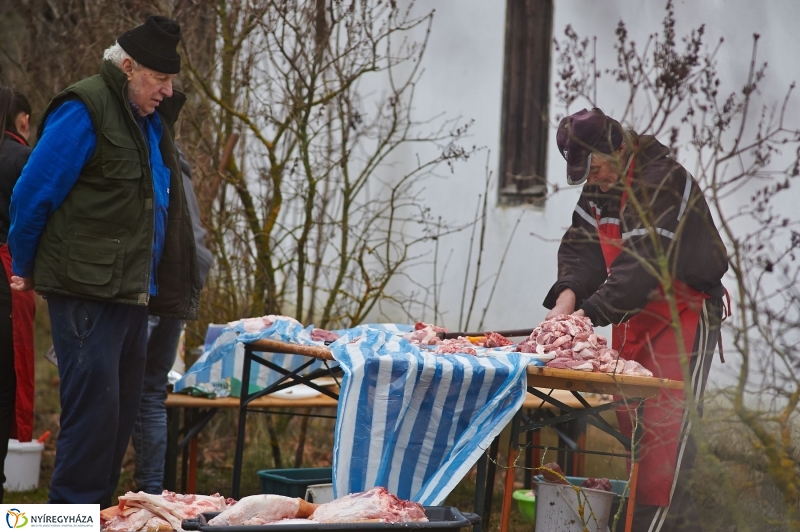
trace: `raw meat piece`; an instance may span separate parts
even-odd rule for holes
[[[507,338],[497,333],[493,332],[486,333],[485,339],[483,343],[484,347],[491,348],[508,346],[509,345],[513,345],[513,342]]]
[[[414,502],[401,500],[382,487],[375,487],[365,492],[348,495],[327,503],[319,505],[312,517],[314,521],[325,523],[350,523],[371,520],[390,523],[413,522],[427,522],[427,518],[421,505]]]
[[[245,331],[246,332],[257,332],[269,328],[277,319],[290,320],[300,325],[298,321],[288,316],[276,315],[261,316],[263,317],[245,318],[240,320],[229,322],[227,326],[232,327],[241,324]]]
[[[449,332],[445,328],[421,322],[417,322],[415,325],[415,330],[409,333],[404,334],[403,338],[416,345],[437,345],[442,343],[442,341],[437,335],[438,332]]]
[[[617,360],[610,363],[602,365],[600,368],[601,372],[613,374],[622,374],[624,370],[625,364],[625,360]]]
[[[545,364],[547,367],[559,369],[569,369],[581,371],[594,371],[594,367],[591,360],[575,360],[570,358],[558,356]]]
[[[239,525],[250,526],[267,524],[289,518],[306,517],[312,513],[316,506],[301,499],[269,494],[270,495],[256,495],[245,497],[239,500],[237,504],[229,508],[210,520],[208,524],[212,526],[232,526]]]
[[[449,339],[445,340],[439,345],[435,351],[436,354],[468,354],[474,356],[478,354],[469,340],[463,337],[459,337],[456,339]]]
[[[441,332],[446,333],[450,331],[444,327],[440,327],[432,324],[427,324],[423,322],[416,322],[415,325],[415,330],[421,330],[429,328],[436,332]]]
[[[310,334],[312,340],[317,341],[326,342],[330,343],[336,340],[340,337],[337,333],[323,329],[313,328]]]
[[[626,360],[624,368],[622,372],[623,375],[634,375],[639,376],[652,377],[653,373],[637,362],[632,360]]]
[[[431,328],[419,329],[403,335],[403,337],[411,343],[417,345],[437,345],[441,343],[441,339],[438,338],[435,331]]]
[[[107,532],[118,532],[137,531],[142,529],[152,518],[156,517],[150,511],[140,508],[128,507],[121,509],[117,506],[103,509],[100,513],[100,519],[101,529]],[[172,530],[172,526],[168,523],[164,521],[169,530]]]
[[[532,341],[528,339],[518,344],[516,350],[517,352],[526,353],[537,353],[537,345],[536,340]]]
[[[596,478],[590,477],[582,482],[581,487],[598,490],[603,490],[608,492],[612,492],[612,487],[609,479],[605,478]]]
[[[535,470],[540,472],[546,482],[561,484],[569,484],[566,479],[564,474],[558,463],[553,462],[542,465]]]
[[[180,530],[181,520],[193,518],[204,512],[217,512],[225,510],[227,506],[226,499],[218,494],[207,496],[190,494],[184,495],[164,490],[161,495],[153,495],[142,492],[135,493],[129,492],[119,498],[118,506],[106,509],[101,512],[101,525],[109,531],[138,530]]]

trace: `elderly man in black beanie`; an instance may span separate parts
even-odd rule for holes
[[[164,16],[150,16],[145,23],[120,35],[116,44],[105,51],[100,74],[71,85],[52,100],[41,119],[38,142],[16,186],[11,203],[11,226],[8,240],[13,258],[12,290],[35,290],[47,298],[60,379],[61,424],[49,497],[51,503],[96,503],[109,507],[119,479],[121,465],[140,402],[146,355],[148,314],[189,320],[196,318],[200,285],[193,233],[175,143],[175,122],[186,97],[172,88],[173,77],[180,71],[180,58],[176,50],[180,37],[180,25]]]

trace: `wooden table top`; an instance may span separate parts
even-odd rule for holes
[[[291,398],[269,396],[264,396],[254,400],[248,405],[252,408],[276,408],[291,407],[296,408],[337,407],[338,401],[321,393],[315,397]],[[183,407],[188,408],[240,408],[240,399],[236,397],[215,398],[211,399],[181,394],[169,393],[165,404],[167,408]],[[336,392],[338,389],[333,388]]]
[[[541,388],[550,388],[559,390],[589,392],[603,394],[648,398],[654,396],[662,389],[683,389],[683,382],[674,380],[651,377],[624,375],[615,375],[603,373],[529,366],[527,370],[529,386]]]
[[[282,397],[267,396],[261,397],[251,402],[249,406],[253,408],[319,408],[323,407],[336,408],[339,402],[321,393],[319,396],[294,399]],[[166,402],[166,408],[239,408],[240,402],[239,398],[233,397],[218,398],[212,399],[181,394],[169,393]],[[540,389],[544,394],[550,393],[551,397],[572,408],[580,409],[584,406],[567,390]],[[533,395],[528,393],[522,408],[540,408],[550,410],[558,410],[550,404],[541,405],[542,400]],[[586,401],[593,407],[610,401],[610,397],[594,394],[583,394]],[[327,387],[338,394],[338,386]]]
[[[528,370],[528,385],[539,388],[596,393],[648,398],[657,394],[659,389],[683,389],[683,382],[652,377],[619,375],[531,366]],[[280,341],[267,339],[249,343],[258,351],[302,355],[325,360],[334,360],[329,347],[299,345]]]

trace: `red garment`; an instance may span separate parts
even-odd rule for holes
[[[15,411],[15,422],[11,428],[11,437],[23,442],[28,442],[32,440],[34,393],[34,372],[33,323],[35,312],[35,299],[32,291],[22,292],[11,290],[13,342],[14,348],[14,359],[16,378]],[[7,244],[3,243],[0,247],[0,254],[6,274],[7,282],[11,283],[11,258]]]
[[[658,395],[645,402],[642,439],[637,450],[640,465],[636,498],[637,503],[656,506],[669,506],[674,475],[677,467],[677,451],[682,428],[684,408],[684,390],[661,390]],[[684,381],[677,342],[668,301],[665,301],[663,288],[659,286],[660,297],[650,301],[642,311],[621,325],[612,327],[612,347],[620,352],[620,357],[639,362],[657,377]],[[683,352],[691,358],[692,351],[703,302],[709,296],[693,289],[673,278],[683,339]],[[623,249],[620,225],[611,223],[601,224],[597,214],[600,244],[609,274],[611,265]],[[621,432],[627,436],[632,435],[632,412],[623,407],[616,412]],[[634,174],[634,162],[631,161],[627,179],[629,187]],[[620,205],[621,213],[627,200],[627,191],[622,194]]]

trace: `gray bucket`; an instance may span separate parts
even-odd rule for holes
[[[536,482],[536,513],[535,530],[554,532],[607,532],[610,512],[614,496],[613,492],[578,487],[570,485],[544,482]]]

